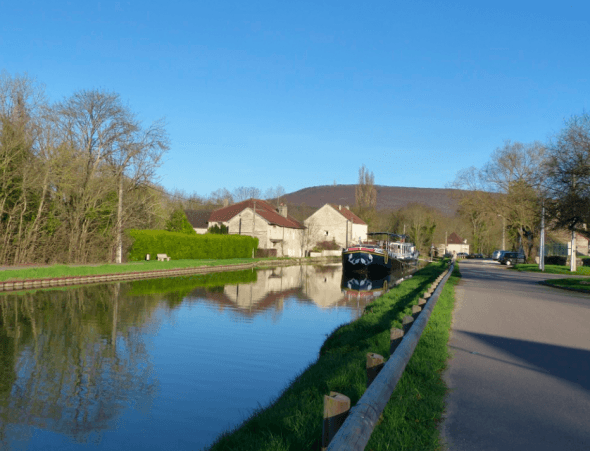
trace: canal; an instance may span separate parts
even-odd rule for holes
[[[386,279],[343,278],[341,265],[297,266],[77,287],[0,295],[0,449],[12,450],[127,449],[159,450],[163,449],[196,450],[209,446],[219,434],[238,425],[257,409],[267,406],[302,371],[317,358],[319,349],[330,332],[360,315],[366,303],[399,280],[401,273]]]

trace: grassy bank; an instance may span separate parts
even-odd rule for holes
[[[590,280],[586,279],[566,278],[568,279],[557,279],[547,280],[543,282],[545,285],[549,285],[557,287],[581,292],[590,293]]]
[[[578,266],[576,272],[570,272],[569,266],[555,265],[545,265],[545,273],[550,274],[578,275],[586,276],[590,276],[590,267],[586,266]],[[517,271],[538,272],[544,272],[539,269],[538,264],[518,264],[512,268]]]
[[[148,261],[133,262],[121,264],[77,265],[55,265],[44,267],[38,267],[14,269],[7,269],[0,272],[0,281],[63,277],[68,276],[81,276],[122,273],[184,268],[206,266],[215,266],[230,265],[257,262],[265,259],[239,258],[241,259],[209,260],[174,260],[166,262]]]
[[[297,377],[271,406],[254,414],[238,429],[221,437],[210,449],[215,450],[315,450],[320,448],[322,428],[323,396],[334,390],[349,397],[353,406],[364,393],[366,385],[365,365],[367,352],[375,352],[389,358],[389,331],[392,326],[400,327],[403,316],[411,313],[411,307],[430,284],[444,269],[444,263],[435,263],[417,272],[414,276],[369,305],[361,318],[334,331],[321,348],[319,358]],[[453,277],[446,287],[422,339],[384,415],[384,420],[378,427],[367,449],[388,449],[392,442],[405,449],[435,449],[438,445],[437,421],[442,415],[445,390],[441,375],[446,363],[448,332],[453,301],[452,286],[457,277]]]

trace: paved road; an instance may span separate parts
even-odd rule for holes
[[[590,295],[565,291],[554,288],[538,285],[537,281],[560,276],[516,272],[483,261],[462,261],[459,266],[463,277],[457,288],[457,302],[450,345],[454,355],[445,376],[450,392],[447,398],[446,418],[441,425],[441,433],[450,451],[525,450],[590,450]]]

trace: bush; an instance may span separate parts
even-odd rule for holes
[[[166,230],[170,232],[178,232],[189,235],[196,235],[196,232],[192,226],[189,222],[184,211],[180,209],[176,209],[178,210],[173,211],[169,219],[166,223]]]
[[[339,250],[342,248],[336,243],[334,239],[333,241],[323,241],[316,243],[316,244],[312,250],[314,252],[320,252],[324,250]]]
[[[214,259],[247,258],[252,257],[258,246],[258,238],[241,235],[216,235],[212,234],[198,235],[189,235],[177,232],[169,232],[161,230],[128,230],[128,235],[134,240],[128,255],[128,261],[139,261],[145,259],[146,253],[154,257],[158,254],[166,254],[175,260],[186,259]]]
[[[552,265],[561,265],[565,266],[566,264],[567,257],[563,256],[545,256],[545,264]]]

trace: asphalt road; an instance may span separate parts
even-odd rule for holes
[[[449,389],[445,418],[441,425],[441,434],[450,451],[497,450],[583,450],[590,451],[590,295],[566,291],[537,284],[539,280],[562,277],[535,273],[516,272],[486,261],[462,261],[460,265],[462,279],[456,289],[457,303],[454,314],[452,335],[449,344],[454,355],[445,376]]]

